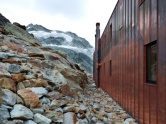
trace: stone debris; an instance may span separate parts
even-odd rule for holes
[[[51,120],[44,116],[38,113],[34,115],[34,120],[36,123],[43,124],[50,124],[51,122]]]
[[[0,124],[12,123],[13,124],[58,124],[56,123],[70,124],[134,124],[137,122],[132,118],[119,106],[101,89],[96,87],[94,83],[93,78],[91,74],[87,74],[83,71],[79,69],[78,65],[71,62],[67,60],[67,56],[64,52],[54,50],[50,48],[39,46],[17,37],[13,35],[8,35],[0,34]]]
[[[29,120],[33,119],[33,112],[29,109],[22,105],[18,104],[14,105],[13,109],[10,113],[12,119],[22,119]]]

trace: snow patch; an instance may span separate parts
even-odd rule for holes
[[[46,39],[50,37],[56,37],[54,38],[61,37],[62,37],[66,39],[66,41],[70,42],[74,39],[72,37],[63,33],[58,33],[55,31],[48,32],[40,31],[30,31],[28,32],[32,34],[37,38],[42,38]]]

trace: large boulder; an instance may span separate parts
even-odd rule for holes
[[[2,89],[0,93],[0,96],[3,100],[3,104],[7,105],[12,106],[16,103],[16,94],[15,94],[11,91],[7,89]]]
[[[40,108],[41,107],[41,103],[38,96],[36,96],[38,95],[33,92],[31,92],[33,91],[28,88],[25,89],[22,89],[17,91],[17,93],[23,100],[26,106],[32,108]]]
[[[69,68],[65,68],[63,67],[57,66],[57,70],[66,78],[69,85],[74,89],[76,89],[82,91],[84,89],[85,85],[85,84],[87,81],[87,75],[84,73],[80,71]]]
[[[58,99],[62,97],[62,94],[58,92],[54,91],[50,92],[47,94],[47,97],[51,100]]]
[[[31,110],[22,105],[18,104],[14,105],[14,107],[12,111],[10,112],[12,120],[13,119],[25,119],[26,120],[33,119],[33,114]]]
[[[76,94],[78,93],[71,89],[72,88],[68,85],[70,84],[66,84],[64,85],[63,85],[61,89],[63,97],[64,96],[69,96],[75,98],[76,98],[78,94]]]
[[[27,120],[26,122],[25,120],[25,124],[38,124],[36,123],[35,122],[31,120]]]
[[[8,89],[14,92],[16,92],[16,85],[12,79],[8,78],[2,78],[0,82],[0,87],[6,89]]]
[[[61,112],[51,111],[46,111],[44,115],[48,118],[52,120],[54,122],[63,122],[63,114]]]
[[[39,124],[50,124],[51,122],[51,120],[46,117],[42,115],[37,113],[37,114],[34,115],[34,121]]]
[[[77,120],[76,117],[75,113],[69,112],[67,113],[65,113],[64,116],[64,120],[63,124],[75,124]]]
[[[41,46],[41,43],[39,41],[32,37],[32,35],[31,35],[26,31],[17,26],[10,23],[7,23],[4,28],[5,30],[11,34],[12,34],[30,43],[33,45]]]
[[[57,109],[59,107],[66,105],[67,102],[64,100],[54,100],[51,102],[50,109]]]
[[[22,53],[24,53],[25,52],[21,46],[17,44],[13,43],[0,43],[0,46],[6,46],[10,49],[17,52]]]
[[[16,84],[17,83],[24,81],[24,78],[22,73],[18,73],[20,74],[12,74],[12,78]]]
[[[10,116],[9,112],[7,108],[0,107],[0,122],[1,122],[9,118],[10,118]]]
[[[35,94],[37,94],[39,98],[42,97],[42,96],[47,94],[48,92],[45,88],[41,87],[33,87],[28,89],[32,90]]]
[[[11,74],[5,69],[1,69],[0,67],[0,77],[11,77]]]
[[[20,73],[20,69],[19,65],[13,64],[12,64],[6,69],[11,73]]]

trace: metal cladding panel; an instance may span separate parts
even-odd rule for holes
[[[139,98],[138,100],[139,94],[139,83],[138,79],[140,78],[138,78],[139,72],[139,68],[138,55],[139,57],[138,46],[139,46],[138,43],[138,18],[139,20],[138,15],[138,7],[139,9],[138,4],[139,3],[138,0],[136,0],[135,3],[135,8],[134,6],[135,10],[135,14],[134,18],[135,26],[134,25],[135,29],[135,34],[134,39],[135,37],[134,41],[135,45],[134,47],[135,51],[135,58],[134,56],[135,61],[134,66],[135,64],[135,79],[134,81],[135,85],[134,89],[135,93],[134,101],[135,109],[134,116],[135,114],[134,118],[137,120],[138,120],[139,114]]]
[[[96,74],[95,81],[99,76],[100,86],[126,110],[141,124],[166,124],[166,15],[166,0],[146,0],[139,4],[139,0],[119,0],[108,22],[101,38],[101,60],[99,69],[99,73],[95,72]],[[158,50],[157,57],[157,79],[156,84],[150,84],[146,83],[146,45],[154,41],[157,41]],[[110,28],[111,23],[112,25],[112,42],[109,38],[110,32]],[[122,27],[119,25],[122,21]],[[96,58],[94,63],[97,64]],[[106,34],[106,42],[104,40]],[[120,11],[123,10],[123,12]]]
[[[149,106],[150,102],[149,104],[150,92],[149,94],[150,90],[148,85],[144,85],[144,109],[143,118],[146,118],[143,120],[143,124],[149,124],[150,122],[149,116],[150,112],[149,110]]]
[[[144,76],[143,69],[143,63],[144,65],[143,61],[144,55],[143,57],[144,49],[143,50],[144,42],[144,7],[145,3],[143,3],[139,8],[140,12],[139,13],[139,45],[138,43],[139,49],[139,59],[138,57],[139,65],[139,78],[138,76],[139,80],[139,122],[142,123],[143,123],[143,82],[144,84],[143,79],[143,74]]]
[[[157,40],[157,0],[151,0],[150,5],[151,3],[151,9],[150,7],[151,12],[150,16],[151,26],[151,31],[150,29],[151,35],[150,34],[151,38],[151,41],[153,41]]]
[[[157,103],[158,109],[158,123],[161,124],[165,124],[166,122],[166,53],[166,21],[166,9],[165,4],[166,6],[166,1],[164,0],[158,0],[158,42],[158,74],[158,92],[158,105]]]
[[[149,122],[152,124],[156,124],[157,122],[157,99],[156,101],[157,97],[157,88],[153,86],[154,87],[150,87],[150,91],[149,92],[150,96],[149,101],[150,104],[149,109],[149,118],[150,116],[149,120],[150,118]]]

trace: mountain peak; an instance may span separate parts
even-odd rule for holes
[[[27,30],[28,32],[31,31],[40,31],[49,32],[52,31],[48,29],[41,25],[35,24],[35,25],[31,23],[27,26]]]
[[[0,25],[5,26],[5,24],[8,23],[6,22],[11,23],[9,20],[0,13]]]
[[[44,46],[46,46],[50,47],[54,49],[63,51],[67,53],[68,59],[80,65],[86,72],[91,73],[92,73],[93,63],[93,55],[94,49],[85,38],[79,37],[77,34],[70,31],[65,32],[57,30],[50,30],[40,25],[29,24],[27,27],[27,30],[28,32],[33,34],[35,38],[39,40]]]

